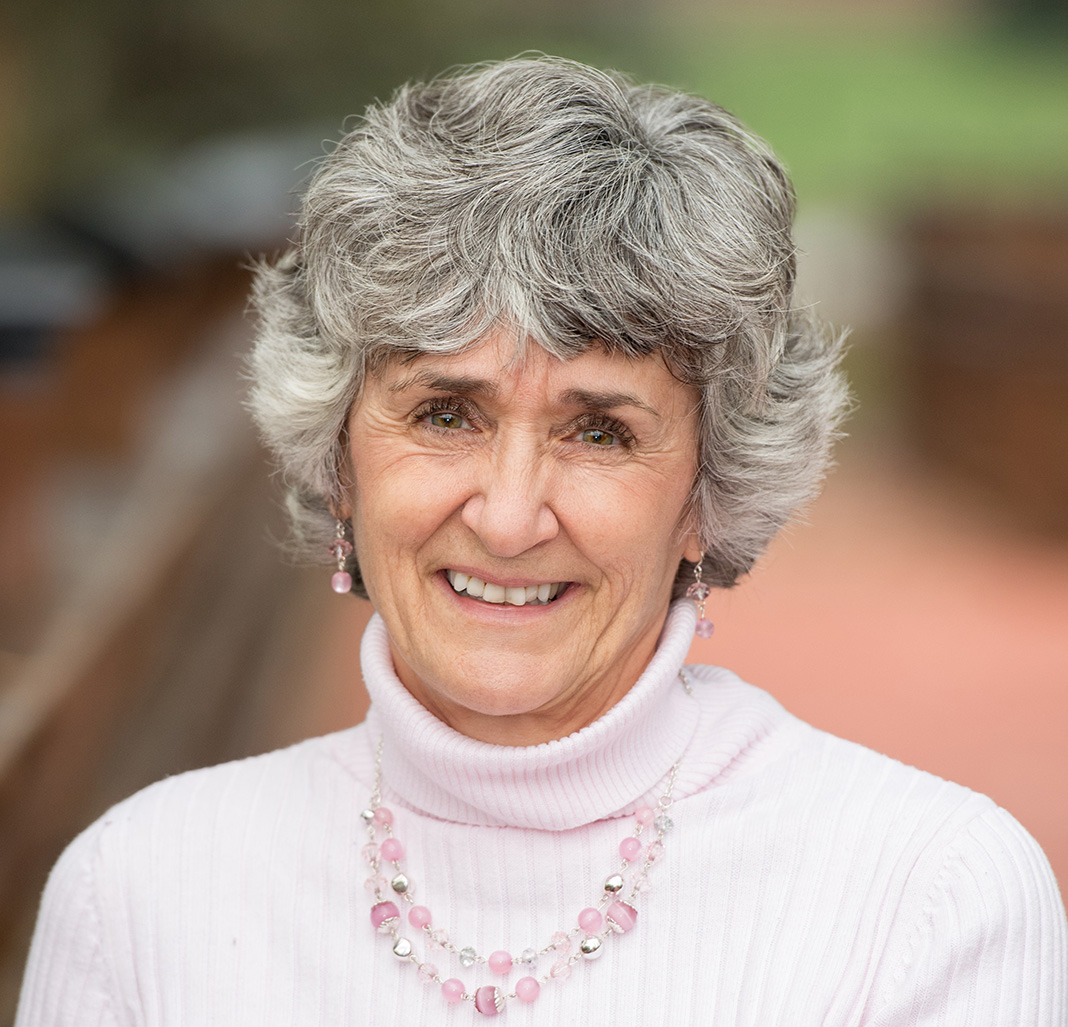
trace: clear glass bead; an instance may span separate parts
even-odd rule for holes
[[[464,967],[470,967],[476,962],[477,956],[477,952],[471,947],[469,946],[462,949],[459,954],[459,960]]]
[[[532,968],[536,965],[538,957],[537,952],[532,948],[527,948],[520,955],[518,962],[524,966]]]
[[[686,596],[691,599],[700,602],[706,600],[711,594],[711,590],[710,586],[703,582],[695,582],[688,587],[686,591]]]
[[[438,928],[431,931],[429,936],[432,949],[441,950],[449,943],[449,936],[446,930],[442,928]]]
[[[435,965],[428,963],[420,963],[418,967],[417,975],[420,981],[424,983],[432,983],[438,975],[438,969]]]
[[[561,981],[567,980],[571,975],[572,969],[569,962],[565,960],[559,960],[553,966],[550,972],[551,978]]]
[[[659,833],[667,833],[671,831],[674,825],[670,817],[661,812],[654,820],[653,826]]]
[[[374,843],[367,843],[362,850],[362,854],[365,860],[370,864],[375,864],[378,859],[378,846]]]
[[[334,538],[328,547],[330,555],[335,559],[347,558],[353,552],[353,545],[345,539],[341,538]]]

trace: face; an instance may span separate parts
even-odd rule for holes
[[[533,344],[517,348],[514,337],[500,332],[458,354],[393,361],[368,380],[349,420],[349,478],[344,515],[351,515],[357,556],[370,598],[388,626],[397,674],[413,696],[445,723],[472,737],[501,744],[533,744],[567,735],[595,720],[628,692],[653,654],[681,557],[696,561],[700,553],[687,503],[696,468],[697,393],[673,378],[660,358],[629,359],[595,349],[565,363]]]

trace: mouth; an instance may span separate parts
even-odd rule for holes
[[[523,586],[507,586],[485,581],[477,577],[458,571],[448,569],[445,573],[451,587],[457,593],[492,605],[531,606],[544,606],[553,602],[568,588],[568,582],[549,582]]]

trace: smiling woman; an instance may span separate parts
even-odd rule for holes
[[[697,391],[674,378],[658,356],[628,357],[595,347],[565,362],[503,330],[458,354],[424,355],[405,363],[394,361],[368,379],[348,421],[349,467],[340,514],[351,519],[356,551],[370,600],[390,627],[391,650],[397,674],[411,695],[446,724],[472,739],[527,746],[570,734],[599,718],[628,692],[655,652],[681,559],[697,562],[701,552],[689,498],[696,471]]]
[[[464,69],[376,104],[322,163],[307,193],[295,248],[257,273],[252,410],[283,471],[298,546],[334,558],[333,589],[368,596],[376,609],[359,649],[371,707],[364,724],[275,753],[166,780],[119,805],[68,847],[48,885],[24,987],[19,1024],[442,1024],[450,1004],[528,1024],[593,1023],[821,1027],[1062,1027],[1068,1008],[1064,911],[1046,861],[1026,832],[986,798],[805,726],[764,693],[719,668],[683,665],[712,587],[731,587],[821,480],[844,402],[837,340],[794,309],[793,191],[768,147],[714,103],[546,57]]]

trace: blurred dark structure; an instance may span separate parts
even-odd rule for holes
[[[1017,523],[1064,536],[1068,533],[1068,208],[1023,211],[944,208],[914,219],[909,233],[914,277],[914,306],[909,315],[911,340],[909,397],[916,445],[939,464],[993,494]]]

